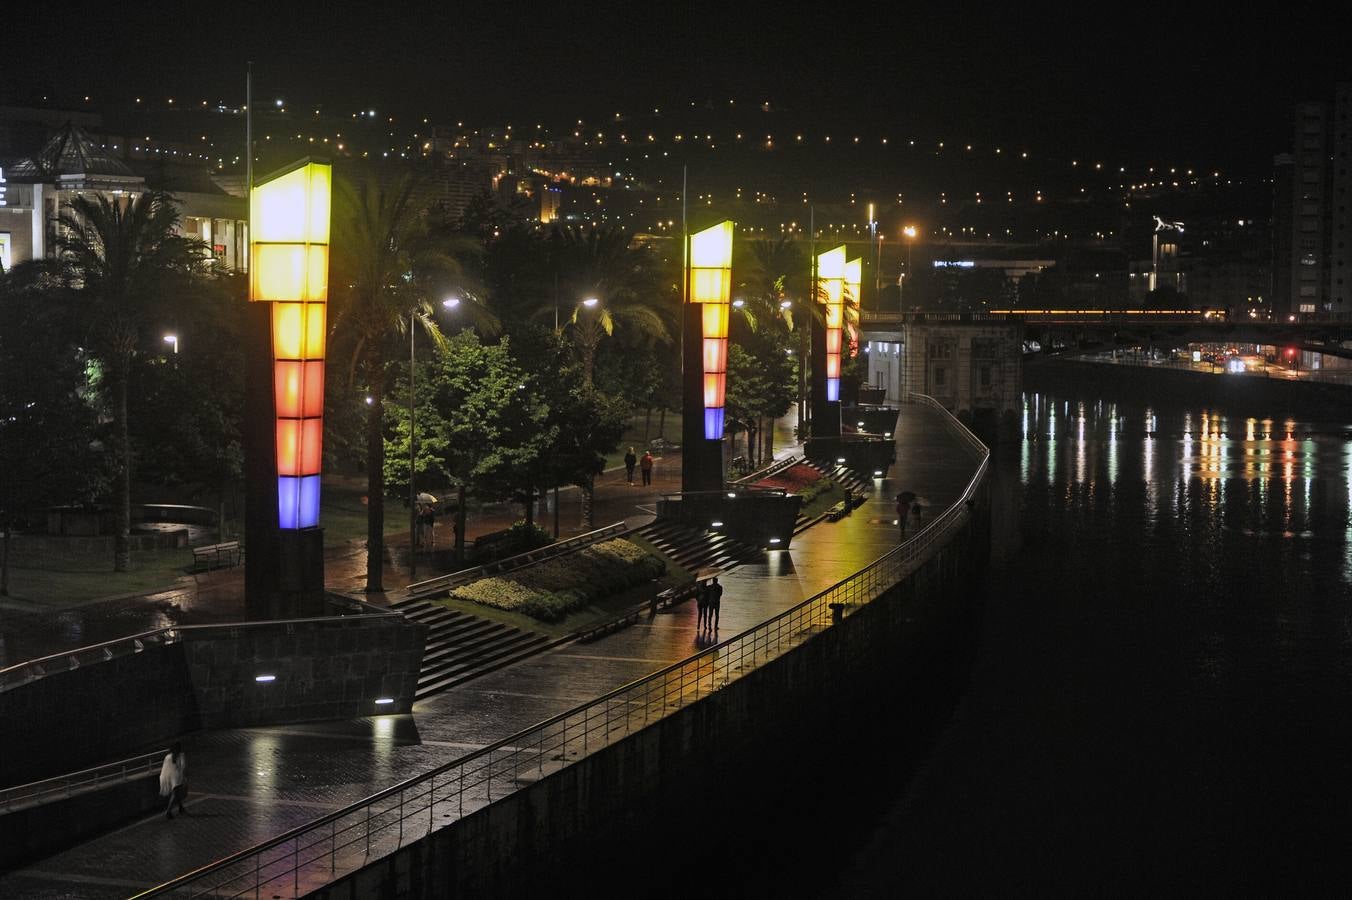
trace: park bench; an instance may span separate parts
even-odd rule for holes
[[[192,548],[194,571],[204,571],[220,567],[232,567],[238,565],[242,562],[243,553],[238,541],[229,541],[216,544],[197,547]]]

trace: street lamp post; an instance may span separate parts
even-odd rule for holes
[[[899,308],[899,312],[904,314],[905,310],[904,299],[905,278],[911,277],[913,261],[913,252],[914,242],[918,232],[915,226],[909,225],[903,228],[903,234],[907,241],[907,246],[908,250],[906,271],[903,276],[899,292],[900,297]]]
[[[177,355],[179,351],[179,337],[175,334],[171,333],[169,334],[165,334],[163,338],[164,342],[172,345],[174,354]]]
[[[417,313],[410,313],[410,344],[409,409],[410,428],[409,441],[410,445],[409,456],[410,471],[409,475],[410,531],[410,549],[409,576],[411,582],[416,574],[416,554],[418,543],[418,526],[417,497],[415,471],[416,459],[416,410],[415,391],[416,369],[416,351],[415,330]],[[452,297],[442,300],[442,306],[448,310],[456,308],[460,302],[459,298]]]

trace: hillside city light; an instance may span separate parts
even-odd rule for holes
[[[839,402],[840,396],[841,359],[846,265],[846,249],[844,245],[818,255],[818,294],[825,306],[826,372],[826,401]]]
[[[723,436],[726,381],[727,343],[730,304],[731,266],[734,224],[730,219],[690,236],[687,273],[690,303],[702,304],[702,330],[704,434],[706,440],[721,440]]]
[[[250,196],[251,248],[250,301],[272,302],[272,327],[279,527],[287,531],[318,526],[323,424],[324,371],[331,192],[331,166],[307,161],[255,185]]]

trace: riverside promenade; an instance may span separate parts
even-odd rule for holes
[[[190,815],[170,821],[154,815],[0,878],[0,896],[49,897],[121,897],[169,880],[512,735],[528,727],[681,660],[791,608],[884,555],[898,544],[892,498],[900,490],[911,490],[929,499],[935,514],[959,498],[977,465],[935,412],[920,406],[907,406],[896,429],[897,463],[889,479],[876,481],[867,502],[839,522],[819,524],[795,538],[791,551],[769,551],[761,561],[742,565],[722,578],[725,589],[718,635],[699,635],[694,606],[688,603],[591,644],[567,644],[418,703],[414,715],[203,733],[185,741],[191,773]]]

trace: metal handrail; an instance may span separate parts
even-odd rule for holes
[[[768,466],[732,482],[733,485],[744,485],[748,486],[804,461],[802,455],[791,455],[772,463]]]
[[[623,533],[628,528],[623,521],[605,527],[483,565],[439,576],[408,585],[405,595],[405,599],[416,599],[447,591],[481,578],[506,572],[525,565],[555,557]]]
[[[0,814],[40,805],[110,784],[155,773],[168,749],[162,749],[135,757],[26,784],[0,789]]]
[[[398,610],[372,607],[370,612],[357,615],[310,617],[297,619],[261,620],[227,623],[171,626],[55,653],[15,664],[0,670],[0,692],[25,684],[49,674],[73,670],[87,664],[101,663],[132,653],[142,652],[147,646],[155,644],[166,645],[181,641],[184,632],[198,633],[208,631],[321,622],[349,622],[356,618],[402,616]]]
[[[294,897],[327,883],[391,851],[518,789],[523,774],[536,781],[718,690],[832,625],[834,612],[846,615],[877,598],[917,567],[971,515],[970,502],[987,476],[990,451],[940,404],[922,395],[908,395],[906,401],[930,406],[942,414],[949,428],[980,458],[975,472],[960,498],[909,539],[873,563],[796,606],[702,652],[474,752],[140,894],[138,898],[182,893],[186,896],[260,896],[290,889]]]

